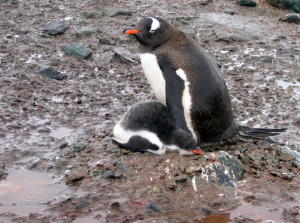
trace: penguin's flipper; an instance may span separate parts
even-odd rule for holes
[[[184,111],[182,101],[183,93],[185,86],[184,82],[176,72],[176,70],[172,65],[170,61],[167,56],[162,55],[160,56],[159,57],[159,64],[160,68],[162,71],[166,84],[166,90],[165,88],[166,96],[166,104],[168,109],[171,116],[175,121],[178,126],[185,131],[189,132],[184,116]]]

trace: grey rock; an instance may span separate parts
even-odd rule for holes
[[[261,56],[260,59],[261,60],[264,62],[269,63],[273,63],[275,61],[275,57],[271,56]]]
[[[191,174],[196,172],[201,171],[202,167],[201,169],[201,166],[193,165],[189,166],[187,166],[185,170],[185,171],[187,174]]]
[[[59,22],[55,22],[48,24],[50,25],[47,25],[43,31],[45,33],[52,36],[59,35],[63,34],[66,30],[70,28],[70,26],[64,21],[57,21]]]
[[[149,208],[154,211],[157,212],[161,212],[160,206],[159,208],[155,203],[150,203],[152,204],[149,204],[148,208]]]
[[[92,51],[88,48],[83,45],[77,44],[73,44],[75,45],[71,45],[63,47],[63,50],[66,55],[69,55],[79,59],[87,59],[92,55]]]
[[[234,13],[236,12],[232,9],[225,9],[224,12],[225,13],[232,15],[236,14]]]
[[[300,13],[300,1],[298,0],[267,0],[269,4],[270,4],[275,7],[286,9],[290,9],[298,13]]]
[[[207,5],[211,3],[213,3],[213,1],[211,0],[200,0],[199,3],[201,5]]]
[[[97,28],[93,27],[84,27],[76,31],[73,35],[78,37],[89,36],[93,34],[94,33],[99,32],[99,30]]]
[[[58,146],[60,147],[58,148],[62,149],[68,146],[68,143],[66,142],[64,142]]]
[[[59,72],[51,68],[44,68],[46,69],[42,69],[39,73],[41,75],[47,77],[51,79],[60,80],[62,80],[66,78],[67,77],[63,75]]]
[[[236,4],[240,5],[240,6],[255,7],[256,7],[257,3],[255,1],[251,0],[236,0]]]
[[[202,165],[202,170],[200,178],[204,179],[208,182],[214,182],[220,184],[218,185],[231,186],[235,186],[235,182],[243,179],[245,175],[245,172],[243,167],[239,161],[238,160],[227,153],[223,151],[222,151],[215,153],[216,157],[216,161],[212,162],[209,163],[203,166]]]
[[[131,56],[123,51],[119,50],[116,49],[114,54],[110,61],[110,62],[125,63],[137,63]]]
[[[89,11],[85,11],[81,13],[82,16],[88,19],[92,19],[99,18],[105,15],[104,14],[103,12]]]
[[[105,45],[116,45],[116,39],[112,38],[102,37],[99,39],[99,43]]]
[[[71,151],[74,152],[80,152],[87,148],[88,144],[88,142],[82,141],[80,142],[76,142],[72,144],[71,145]]]
[[[66,184],[71,184],[75,182],[79,181],[83,179],[87,176],[87,171],[85,169],[81,168],[76,168],[78,169],[74,169],[69,172],[65,177]]]
[[[119,10],[121,11],[117,11],[112,14],[111,17],[120,16],[132,16],[133,14],[133,13],[129,11],[125,11]]]
[[[291,23],[300,24],[300,15],[298,14],[287,14],[283,16],[279,19],[279,20],[283,22]]]
[[[123,176],[122,172],[118,170],[114,171],[108,170],[109,171],[105,171],[103,175],[104,178],[107,179],[112,179],[121,178]]]
[[[116,145],[112,143],[108,143],[106,146],[106,150],[113,153],[119,152],[120,150],[117,145]]]

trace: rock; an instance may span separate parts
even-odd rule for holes
[[[257,6],[255,5],[257,5],[255,1],[251,0],[236,0],[236,4],[240,5],[240,6],[255,7]]]
[[[291,23],[300,24],[300,15],[296,14],[287,14],[283,16],[279,19],[279,20],[283,22]]]
[[[138,63],[133,59],[126,53],[120,50],[115,50],[115,52],[113,56],[110,61],[110,62],[125,63]]]
[[[51,23],[48,25],[46,27],[43,31],[45,33],[52,36],[59,35],[63,34],[66,30],[70,28],[70,26],[64,21],[60,21]]]
[[[213,1],[211,0],[200,0],[199,3],[201,5],[207,5],[211,3],[213,3]]]
[[[94,33],[99,32],[99,30],[97,28],[93,27],[84,27],[76,31],[73,35],[78,37],[89,36],[93,34]]]
[[[225,13],[232,15],[236,14],[234,13],[236,12],[232,9],[225,9],[224,12]]]
[[[243,167],[239,161],[238,160],[227,153],[223,151],[221,151],[214,154],[218,157],[217,158],[216,161],[212,162],[209,163],[203,166],[202,165],[201,171],[202,170],[200,178],[204,179],[208,182],[214,182],[220,184],[218,185],[231,186],[235,186],[235,182],[243,179],[245,175],[245,172]]]
[[[73,44],[75,45],[70,45],[63,48],[64,53],[67,55],[69,55],[79,59],[87,59],[92,55],[92,51],[88,48],[87,48],[83,45],[77,44]]]
[[[148,205],[148,209],[149,208],[152,210],[156,212],[160,212],[161,211],[159,207],[154,203],[152,203]]]
[[[189,177],[182,175],[184,176],[180,176],[174,181],[177,183],[183,183],[187,182],[188,178]]]
[[[115,153],[119,152],[120,150],[117,145],[116,145],[112,143],[108,143],[106,146],[106,150],[110,152]]]
[[[103,175],[104,178],[106,179],[110,179],[121,178],[123,176],[122,172],[117,170],[118,171],[114,171],[108,170],[109,171],[105,171]]]
[[[85,169],[81,168],[76,168],[78,169],[74,169],[69,172],[65,177],[66,184],[70,184],[74,183],[83,179],[87,176],[87,171]]]
[[[300,207],[298,204],[297,206],[289,207],[285,208],[282,213],[283,219],[284,217],[285,222],[300,222]]]
[[[176,190],[177,189],[177,185],[175,181],[171,181],[171,182],[166,183],[166,187],[171,190]]]
[[[105,45],[116,45],[116,39],[112,38],[102,37],[99,39],[99,43]]]
[[[47,77],[51,79],[60,80],[62,80],[66,78],[67,77],[63,75],[59,72],[51,68],[44,68],[46,69],[42,69],[39,73],[41,75]]]
[[[103,14],[105,13],[93,11],[85,11],[81,13],[81,15],[88,19],[89,19],[93,18],[91,19],[99,18],[105,15]]]
[[[185,171],[187,174],[191,174],[196,172],[201,171],[201,166],[191,165],[193,166],[190,166],[186,167]]]
[[[72,152],[80,152],[84,150],[89,144],[88,142],[83,141],[81,142],[76,142],[72,144],[71,145],[70,147]]]
[[[60,147],[58,148],[62,149],[68,146],[68,143],[66,142],[64,142],[58,146]]]
[[[269,63],[273,63],[275,61],[275,57],[271,56],[261,56],[260,59],[261,60],[264,62]]]
[[[132,16],[133,14],[133,13],[129,11],[125,11],[119,10],[121,11],[117,11],[112,14],[111,17],[120,16]]]
[[[290,9],[298,13],[300,13],[300,1],[298,0],[267,0],[268,3],[275,7],[286,9]]]
[[[292,155],[290,151],[283,149],[282,150],[278,150],[278,157],[279,155],[278,159],[282,161],[291,161],[296,159],[296,158],[293,154]]]

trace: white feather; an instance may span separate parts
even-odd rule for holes
[[[162,104],[166,105],[166,98],[165,91],[166,85],[165,80],[163,76],[163,74],[159,66],[156,56],[153,54],[148,53],[144,53],[139,55],[141,60],[141,63],[143,70],[148,82],[153,90],[156,97]]]
[[[150,17],[148,18],[152,19],[152,22],[151,27],[149,31],[150,33],[154,33],[156,30],[160,28],[160,23],[156,18]]]
[[[184,89],[182,98],[182,102],[184,113],[185,120],[188,128],[191,132],[193,136],[197,143],[197,138],[195,132],[193,128],[191,117],[191,111],[192,103],[190,91],[190,83],[187,79],[187,77],[184,71],[180,68],[181,69],[176,70],[176,74],[184,81],[185,88]]]

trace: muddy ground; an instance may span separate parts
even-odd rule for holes
[[[194,0],[130,0],[110,1],[106,0],[70,1],[0,0],[0,173],[0,222],[181,222],[300,222],[300,179],[299,174],[300,130],[300,75],[300,25],[284,23],[277,20],[288,11],[273,8],[261,2],[256,8],[240,7],[232,1],[216,0],[206,5]],[[201,156],[183,157],[174,152],[159,156],[121,150],[111,142],[111,131],[114,124],[127,109],[138,101],[153,99],[153,95],[143,76],[137,55],[137,45],[135,41],[122,34],[122,30],[132,26],[141,18],[147,16],[159,16],[167,19],[190,35],[214,57],[223,71],[232,99],[234,113],[239,123],[253,127],[288,128],[287,132],[274,138],[286,146],[274,145],[266,142],[242,143],[237,145],[217,147],[213,150],[225,150],[241,161],[246,173],[244,180],[236,183],[236,187],[220,185],[202,180],[198,181],[195,188],[192,182],[193,177],[201,174],[201,170],[187,171],[188,167],[215,161]],[[92,49],[92,56],[84,61],[64,54],[63,47],[80,43]],[[42,32],[50,22],[64,20],[71,26],[63,35],[50,36]],[[47,66],[66,76],[64,80],[54,80],[43,76],[38,73]],[[93,27],[93,31],[86,33],[79,31],[84,27]]]

